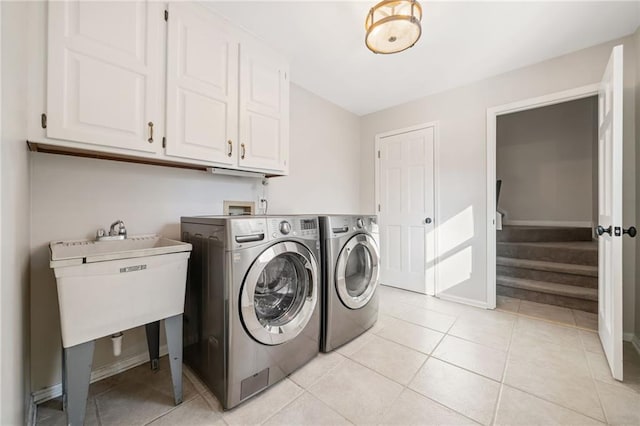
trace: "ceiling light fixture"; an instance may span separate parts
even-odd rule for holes
[[[368,48],[375,53],[389,54],[403,51],[413,46],[421,36],[421,30],[422,8],[416,0],[383,0],[370,9],[365,25],[366,29],[366,36],[365,41]]]

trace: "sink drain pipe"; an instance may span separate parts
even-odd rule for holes
[[[118,333],[114,334],[111,337],[112,345],[113,349],[113,353],[116,357],[121,355],[122,345],[123,335],[122,331]]]

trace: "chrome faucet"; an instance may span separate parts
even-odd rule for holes
[[[118,220],[111,224],[108,236],[103,228],[97,230],[96,237],[96,241],[117,240],[127,239],[127,231],[124,223],[122,220]]]
[[[122,220],[118,220],[113,223],[112,223],[110,227],[109,236],[122,236],[123,240],[127,238],[127,231],[124,223]],[[116,228],[117,226],[117,230],[116,232]]]

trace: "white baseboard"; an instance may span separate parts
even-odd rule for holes
[[[447,294],[441,293],[436,295],[436,297],[445,300],[453,302],[472,306],[484,309],[489,309],[488,304],[479,302],[476,300],[470,299],[458,296],[449,295]]]
[[[511,220],[504,219],[503,222],[504,225],[519,226],[536,226],[559,227],[578,227],[591,228],[593,227],[593,223],[589,221],[549,221],[527,220]]]
[[[634,333],[630,332],[623,332],[623,341],[630,342],[632,342],[635,337]]]
[[[631,341],[632,344],[638,353],[639,356],[640,354],[640,337],[636,335],[634,335]]]
[[[57,383],[57,384],[41,389],[32,393],[34,404],[39,404],[43,402],[47,401],[62,395],[62,383]]]
[[[143,364],[150,361],[149,354],[145,352],[119,361],[111,364],[100,367],[92,371],[91,376],[90,383],[92,383],[120,373]],[[44,402],[62,395],[62,384],[60,383],[44,388],[32,393],[32,400],[34,405]],[[166,345],[160,346],[160,356],[164,356],[168,353],[168,349]]]

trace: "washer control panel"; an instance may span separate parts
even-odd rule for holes
[[[289,234],[291,231],[291,225],[288,221],[284,220],[280,222],[279,227],[280,233],[284,234],[285,235]]]
[[[267,219],[268,235],[269,233],[270,238],[281,238],[286,236],[304,238],[317,238],[319,231],[317,217],[274,217]]]

